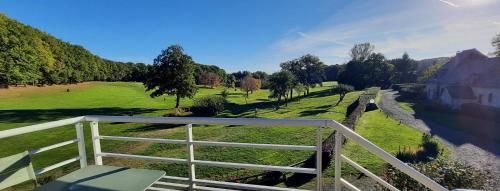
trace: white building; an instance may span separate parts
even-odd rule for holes
[[[440,68],[429,80],[426,85],[427,98],[431,100],[435,100],[451,107],[458,110],[462,104],[469,103],[473,103],[500,108],[500,57],[491,58],[474,49],[464,51],[458,52],[454,58]]]

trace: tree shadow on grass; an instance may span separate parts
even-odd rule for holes
[[[318,109],[314,110],[309,110],[301,111],[299,114],[299,116],[303,117],[308,116],[313,116],[324,113],[328,112],[328,110],[326,109]]]
[[[162,109],[133,108],[128,108],[110,107],[108,108],[93,108],[71,109],[32,109],[22,110],[24,109],[16,110],[0,110],[0,121],[4,123],[31,123],[55,120],[74,117],[86,115],[109,115],[118,116],[129,115],[127,116],[135,115],[139,115],[147,113],[151,113]]]
[[[185,125],[173,124],[151,124],[149,125],[141,126],[129,129],[124,130],[123,132],[139,132],[150,131],[159,130],[175,128],[178,127],[183,126]]]

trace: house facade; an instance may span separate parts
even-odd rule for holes
[[[500,58],[496,57],[492,58],[485,55],[475,49],[470,49],[459,52],[448,62],[439,69],[428,81],[426,85],[426,93],[429,100],[436,101],[449,106],[454,109],[458,109],[464,104],[471,103],[500,108]]]

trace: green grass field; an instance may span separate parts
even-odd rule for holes
[[[20,95],[0,95],[0,130],[8,129],[42,122],[82,115],[126,115],[159,116],[174,112],[174,97],[169,96],[150,98],[141,84],[120,82],[93,82],[85,85],[72,86],[69,93],[64,89],[58,89],[39,91],[28,91]],[[274,110],[274,102],[268,99],[269,91],[261,90],[251,94],[247,105],[240,91],[229,90],[229,106],[217,117],[254,117],[256,108],[258,108],[257,117],[270,118],[322,118],[340,121],[344,119],[347,106],[357,98],[360,92],[352,92],[336,107],[330,107],[339,100],[339,95],[331,95],[327,90],[336,84],[328,81],[322,87],[312,88],[311,95],[294,101],[278,110]],[[279,127],[263,128],[240,126],[235,127],[213,126],[202,126],[195,126],[193,131],[195,140],[206,140],[263,143],[296,144],[314,145],[314,127]],[[385,117],[380,111],[373,111],[365,114],[360,120],[356,131],[366,138],[390,152],[395,153],[399,147],[417,147],[420,143],[421,134],[407,126],[399,125],[396,121]],[[289,165],[303,160],[311,153],[300,151],[288,151],[257,149],[206,147],[196,147],[196,158],[202,160],[241,162],[275,165]],[[75,134],[74,127],[64,127],[0,140],[0,157],[17,153],[29,149],[37,148],[74,138]],[[184,128],[165,125],[133,124],[129,123],[100,123],[100,132],[104,135],[111,135],[184,139],[185,135]],[[186,158],[185,148],[178,145],[102,141],[103,151]],[[120,159],[105,159],[105,164],[164,169],[168,175],[187,176],[186,166],[179,165]],[[345,154],[369,169],[381,174],[385,164],[359,146],[349,142],[345,148]],[[43,153],[33,158],[35,168],[43,167],[77,155],[76,144]],[[197,177],[219,180],[226,180],[232,177],[252,174],[257,171],[237,169],[213,168],[197,166]],[[223,88],[210,89],[201,87],[195,99],[205,95],[219,94]],[[77,168],[78,164],[73,164],[50,173],[46,176],[58,176]],[[88,124],[85,123],[87,152],[90,164],[92,161],[92,148],[88,135],[90,134]],[[330,167],[325,173],[325,182],[331,182],[334,168]],[[180,106],[189,106],[193,101],[184,98]],[[325,137],[333,131],[326,128],[323,133]],[[346,173],[354,172],[347,167]],[[306,183],[305,187],[312,186]]]

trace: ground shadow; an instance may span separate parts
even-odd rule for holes
[[[315,110],[309,110],[301,111],[299,114],[300,117],[308,116],[312,116],[317,115],[328,112],[328,110],[326,109],[317,109]]]
[[[183,126],[185,125],[173,124],[151,124],[149,125],[141,126],[133,128],[128,129],[123,131],[124,132],[139,132],[150,131],[159,130],[175,128],[178,127]]]
[[[496,118],[500,115],[500,113],[493,114],[491,113],[484,114],[485,118],[481,119],[463,114],[458,111],[453,111],[437,110],[426,107],[431,104],[429,101],[420,99],[418,100],[403,96],[398,93],[394,95],[396,101],[412,103],[412,108],[415,112],[413,114],[405,111],[401,111],[416,118],[414,119],[421,120],[430,130],[429,134],[437,136],[455,145],[459,146],[465,144],[471,144],[485,150],[498,156],[500,156],[500,141],[498,137],[500,134],[500,124]]]
[[[55,120],[86,115],[112,115],[117,116],[130,115],[139,115],[147,113],[152,113],[161,109],[134,108],[128,108],[110,107],[108,108],[93,108],[71,109],[29,109],[25,110],[21,109],[17,110],[0,110],[0,121],[4,123],[31,123],[35,122]]]

